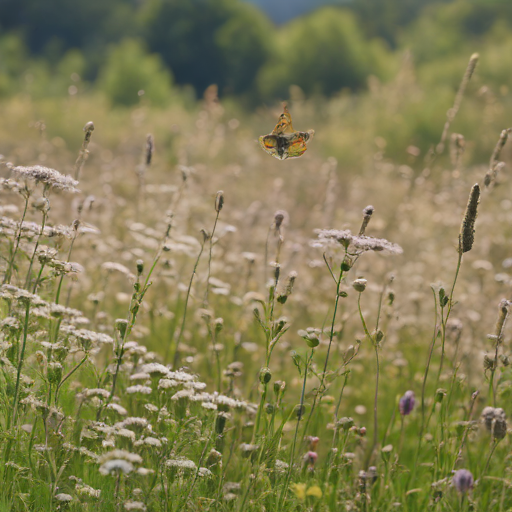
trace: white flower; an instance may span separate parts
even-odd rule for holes
[[[99,470],[102,475],[106,475],[114,473],[118,473],[121,472],[125,474],[128,474],[133,471],[134,467],[133,464],[128,461],[121,459],[113,459],[106,462],[100,466]]]
[[[43,183],[51,188],[68,192],[79,192],[79,190],[75,188],[78,184],[78,181],[74,180],[71,176],[66,176],[53,169],[37,165],[28,167],[18,166],[16,167],[10,166],[11,172],[19,178],[32,180]]]
[[[196,464],[192,461],[184,458],[179,458],[175,459],[168,459],[165,463],[167,467],[172,468],[176,468],[184,470],[196,470],[197,468]]]
[[[141,502],[129,500],[130,501],[125,502],[124,505],[124,509],[129,511],[134,510],[146,511],[147,509],[145,504]]]
[[[72,496],[68,494],[62,493],[60,493],[54,496],[57,501],[64,502],[69,502],[73,500]]]
[[[134,394],[139,393],[148,395],[152,393],[152,391],[151,387],[146,386],[142,385],[133,385],[135,386],[131,386],[126,389],[126,393],[130,394]]]

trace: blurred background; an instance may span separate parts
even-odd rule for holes
[[[128,280],[107,284],[100,270],[103,262],[120,262],[132,271],[140,258],[149,266],[165,228],[164,213],[187,184],[175,218],[173,251],[158,271],[158,285],[151,287],[137,339],[162,355],[174,335],[204,227],[212,229],[216,190],[224,190],[225,199],[213,257],[212,275],[221,283],[210,307],[225,320],[223,365],[234,360],[239,341],[258,340],[252,309],[241,300],[247,292],[265,291],[267,264],[276,252],[272,226],[276,210],[286,210],[286,237],[281,253],[281,276],[296,270],[300,276],[285,309],[291,327],[277,364],[297,397],[301,384],[289,359],[288,349],[307,350],[297,330],[324,325],[331,312],[333,284],[319,250],[309,246],[317,228],[359,229],[363,207],[372,204],[376,209],[367,233],[402,245],[404,256],[366,255],[351,276],[368,278],[365,303],[375,318],[378,299],[389,272],[395,271],[396,299],[388,313],[382,391],[388,412],[406,389],[419,389],[424,369],[419,353],[426,354],[433,323],[432,282],[451,283],[457,263],[458,232],[472,185],[483,180],[501,132],[512,125],[512,0],[499,0],[0,0],[0,161],[23,165],[41,164],[71,174],[84,139],[83,125],[92,120],[95,126],[80,184],[84,197],[94,196],[94,207],[83,218],[102,232],[94,242],[78,240],[73,255],[86,269],[65,292],[71,305],[84,310],[105,333],[125,313],[132,289]],[[465,260],[457,287],[457,316],[465,327],[461,350],[470,384],[482,382],[482,352],[494,353],[485,336],[494,329],[498,301],[512,295],[512,206],[508,168],[512,155],[510,140],[491,164],[499,174],[482,195],[474,248]],[[296,130],[316,130],[305,156],[281,162],[260,149],[257,136],[271,132],[282,109],[281,102],[287,100]],[[210,274],[203,255],[194,288],[186,334],[191,369],[207,375],[211,372],[200,311],[204,285]],[[366,364],[355,367],[347,415],[362,403],[361,424],[370,425],[373,395]],[[362,338],[354,295],[350,296],[340,322],[337,359],[353,340]],[[471,56],[476,51],[480,56],[457,113],[440,145],[444,125]],[[70,223],[76,216],[76,202],[52,196],[51,222]],[[240,356],[247,369],[246,396],[256,390],[251,381],[263,359],[253,346]],[[154,154],[150,168],[143,167],[148,132],[154,136]],[[19,220],[24,205],[20,202],[9,210]],[[94,295],[104,289],[107,298],[98,307]],[[507,404],[512,396],[512,375],[506,382]],[[362,357],[374,357],[369,347]],[[2,164],[2,176],[10,174]]]
[[[512,77],[512,3],[504,0],[324,0],[97,0],[80,1],[59,0],[1,0],[0,5],[0,101],[45,102],[68,100],[84,105],[101,105],[100,111],[138,106],[161,109],[178,105],[192,110],[209,86],[216,83],[220,100],[235,113],[258,112],[258,107],[275,108],[271,116],[250,123],[263,133],[269,132],[280,101],[314,100],[314,113],[324,119],[327,128],[330,115],[351,117],[350,135],[358,131],[357,124],[361,119],[373,145],[375,136],[385,139],[387,156],[400,157],[411,144],[424,152],[439,138],[441,122],[451,104],[470,55],[477,50],[481,57],[471,93],[480,112],[499,98],[507,98]],[[358,160],[352,150],[361,151],[351,139],[347,145],[325,137],[318,148],[322,154],[350,161]],[[463,118],[467,138],[473,136],[482,123],[476,111]],[[375,102],[362,107],[380,89],[382,101],[394,111],[366,117],[375,110]],[[480,139],[474,150],[488,151],[488,144]]]
[[[476,49],[486,56],[481,72],[490,83],[505,87],[512,79],[512,3],[505,0],[301,0],[89,0],[85,2],[62,0],[1,0],[0,5],[0,96],[4,98],[24,92],[35,98],[63,95],[77,95],[100,92],[114,105],[135,105],[143,98],[161,107],[180,93],[199,98],[210,84],[218,84],[220,97],[234,97],[252,107],[288,98],[290,84],[296,85],[307,95],[335,96],[347,91],[365,91],[370,77],[385,81],[395,76],[407,51],[422,81],[431,84],[459,81],[460,67]]]

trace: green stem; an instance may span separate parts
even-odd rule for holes
[[[211,272],[212,251],[213,245],[213,239],[215,232],[220,213],[220,209],[217,213],[212,231],[209,242],[209,254],[208,265],[206,285],[206,289],[204,298],[203,302],[203,306],[206,310],[208,304],[209,288],[209,283]]]
[[[82,364],[86,362],[89,357],[87,353],[78,364],[66,374],[57,386],[56,388],[55,395],[55,405],[57,405],[59,391],[61,387],[65,382],[68,378],[69,378],[80,368]]]
[[[314,411],[318,403],[320,405],[323,394],[324,383],[328,365],[331,348],[334,336],[335,323],[340,297],[340,290],[342,278],[344,273],[342,268],[340,268],[340,273],[336,283],[336,296],[331,324],[328,347],[318,391],[315,395],[312,406],[304,427],[304,438],[306,434]]]
[[[368,466],[377,445],[378,439],[378,393],[380,370],[378,347],[378,343],[376,339],[373,338],[368,329],[366,322],[362,313],[361,304],[361,293],[359,293],[358,302],[358,310],[365,334],[371,340],[374,347],[376,359],[376,377],[374,401],[374,429],[372,447],[370,451],[365,465]]]
[[[23,223],[25,219],[28,208],[28,204],[30,195],[27,188],[26,190],[26,198],[25,202],[24,209],[20,222],[18,230],[15,237],[15,244],[7,269],[4,279],[3,284],[10,284],[14,263],[15,258],[18,250],[22,231]]]
[[[25,317],[23,333],[23,338],[21,350],[17,368],[17,375],[15,389],[13,406],[12,423],[13,427],[15,425],[17,417],[17,412],[19,400],[19,391],[21,375],[23,365],[27,339],[28,335],[28,329],[30,306],[30,302],[27,302],[25,312]],[[7,426],[8,430],[10,427],[9,420]]]
[[[177,366],[180,354],[179,349],[179,345],[184,331],[187,313],[188,305],[189,300],[194,277],[196,274],[197,269],[204,247],[204,241],[202,242],[200,251],[196,260],[190,280],[186,295],[184,308],[180,330],[176,339],[176,344],[175,351],[173,359],[173,368],[176,368]]]
[[[289,486],[291,478],[291,474],[293,469],[294,458],[300,422],[302,418],[303,412],[306,385],[309,366],[313,357],[314,351],[312,347],[310,357],[306,360],[306,364],[300,402],[299,409],[297,412],[297,422],[291,449],[290,460],[286,480],[280,495],[277,510],[279,511],[283,510],[283,505]]]
[[[48,216],[48,210],[43,210],[41,229],[37,239],[33,253],[30,261],[29,268],[27,273],[25,285],[25,289],[28,289],[30,282],[32,269],[34,260],[37,253],[37,250],[39,246],[41,238],[44,233],[44,229]],[[43,196],[46,200],[46,187]]]

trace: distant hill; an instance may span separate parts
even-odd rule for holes
[[[300,16],[324,5],[349,5],[353,3],[353,0],[244,0],[257,6],[269,16],[275,23],[279,24],[284,23],[295,17]]]

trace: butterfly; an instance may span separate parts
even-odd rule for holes
[[[305,152],[307,148],[306,144],[314,134],[314,130],[310,130],[306,132],[294,131],[291,116],[285,104],[284,111],[280,116],[277,124],[274,129],[270,134],[259,137],[259,142],[264,151],[278,159],[283,160],[289,158],[296,158],[301,156]]]

